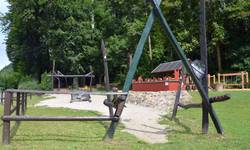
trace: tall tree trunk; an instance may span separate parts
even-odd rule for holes
[[[132,63],[133,57],[132,53],[128,52],[128,54],[129,64],[128,62],[129,67],[130,67]]]
[[[222,71],[221,57],[221,52],[219,44],[218,45],[217,43],[216,48],[217,62],[218,72],[221,73]]]
[[[150,60],[152,60],[152,47],[151,36],[149,34],[148,39],[149,52]]]
[[[95,20],[94,9],[92,7],[91,20],[91,28],[94,29],[95,27]],[[92,0],[92,5],[94,5],[94,0]]]

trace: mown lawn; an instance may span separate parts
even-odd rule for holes
[[[169,143],[159,144],[148,144],[135,138],[134,136],[121,131],[124,126],[120,125],[116,133],[113,141],[109,142],[103,142],[102,139],[109,124],[105,122],[23,122],[19,125],[12,122],[11,144],[7,146],[0,145],[0,149],[80,149],[92,149],[96,150],[105,149],[120,149],[124,150],[143,149],[205,149],[250,149],[250,92],[226,92],[232,94],[232,99],[226,102],[214,104],[215,109],[224,129],[225,133],[223,136],[217,135],[212,123],[210,125],[209,135],[205,135],[201,134],[201,113],[200,109],[180,110],[177,116],[178,120],[174,121],[168,121],[169,116],[164,116],[160,123],[170,125],[166,132],[168,136]],[[36,97],[29,102],[27,114],[32,115],[58,115],[62,116],[95,115],[98,113],[58,108],[35,107],[32,105],[38,101],[39,97]],[[192,94],[195,101],[199,100],[198,94],[194,92]],[[223,93],[218,93],[212,92],[211,95],[220,95]],[[3,107],[0,105],[0,112],[3,113]],[[2,128],[2,123],[0,123],[0,127]],[[0,134],[2,134],[2,130],[0,130]],[[2,142],[2,136],[0,139]]]

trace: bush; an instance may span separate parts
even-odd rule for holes
[[[17,88],[18,86],[19,81],[21,77],[21,75],[13,70],[12,65],[9,65],[7,66],[0,71],[0,86],[4,91],[4,89],[13,88]]]
[[[39,84],[38,84],[37,80],[36,80],[29,76],[26,76],[22,78],[18,86],[19,89],[34,90],[39,90],[40,88]]]
[[[47,76],[51,74],[49,73],[45,72],[41,75],[41,79],[40,88],[43,90],[52,90],[52,78],[49,76]]]

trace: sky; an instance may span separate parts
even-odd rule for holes
[[[0,29],[0,70],[4,67],[10,63],[10,62],[7,56],[6,51],[6,47],[5,42],[6,34],[2,33]],[[6,0],[0,0],[0,11],[1,13],[5,13],[8,12],[8,7],[7,9],[8,3],[7,4]]]

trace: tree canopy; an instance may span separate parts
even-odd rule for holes
[[[110,76],[112,81],[123,81],[131,61],[132,56],[141,33],[147,18],[151,10],[150,4],[144,1],[122,0],[74,0],[70,1],[66,0],[28,0],[24,1],[12,0],[8,0],[9,4],[9,12],[1,16],[2,29],[9,34],[6,40],[8,57],[13,63],[14,71],[34,76],[35,78],[40,79],[42,73],[48,71],[52,71],[52,63],[54,59],[56,63],[56,69],[66,74],[82,74],[89,71],[91,65],[100,80],[103,76],[102,60],[100,50],[100,43],[101,39],[105,39],[108,52]],[[211,0],[207,2],[207,29],[209,57],[209,72],[214,73],[219,72],[250,71],[250,2],[242,0]],[[164,0],[161,6],[168,21],[178,40],[190,59],[199,59],[199,0]],[[137,75],[150,76],[150,71],[160,63],[178,59],[162,30],[158,21],[154,26],[138,69]]]

